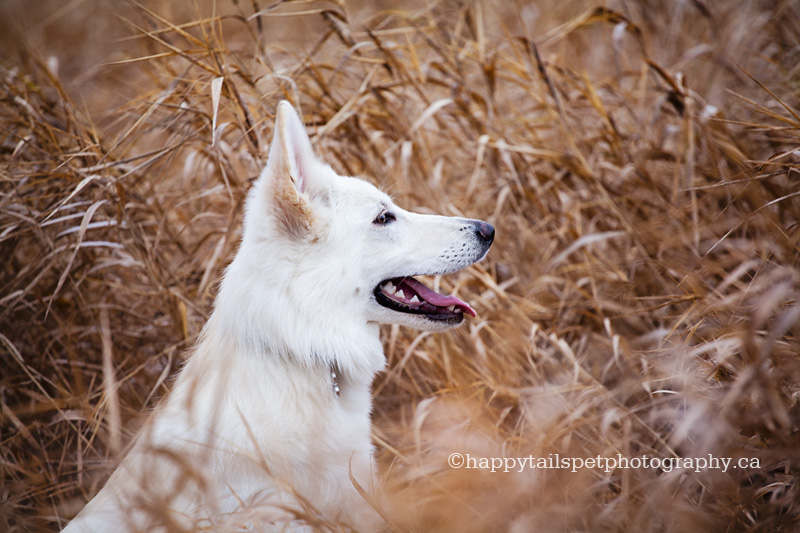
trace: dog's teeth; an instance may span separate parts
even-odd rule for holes
[[[405,295],[402,289],[395,291],[395,296],[405,299]]]
[[[447,310],[452,312],[455,311],[455,305],[450,305],[452,306],[447,307]]]
[[[392,282],[388,282],[383,285],[382,289],[385,293],[390,294],[394,294],[396,289]]]
[[[409,300],[410,302],[411,303],[419,303],[420,301],[416,294]]]

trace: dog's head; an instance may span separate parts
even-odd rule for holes
[[[315,156],[303,124],[289,102],[281,102],[278,107],[274,137],[267,166],[253,188],[247,204],[244,239],[262,246],[261,262],[268,274],[284,280],[290,299],[306,313],[320,310],[334,317],[358,317],[372,323],[401,324],[424,330],[443,330],[462,323],[464,314],[477,314],[468,304],[456,297],[438,294],[412,277],[452,273],[479,261],[486,255],[494,237],[494,228],[485,222],[460,218],[418,214],[404,210],[395,205],[390,197],[362,179],[340,176]]]

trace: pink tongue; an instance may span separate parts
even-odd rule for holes
[[[429,303],[438,307],[447,307],[454,305],[462,309],[462,311],[474,317],[478,316],[476,311],[465,302],[454,296],[450,295],[444,296],[428,288],[414,278],[404,278],[402,282],[412,288],[417,294],[421,298]]]

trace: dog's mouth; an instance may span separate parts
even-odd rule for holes
[[[478,315],[469,304],[452,295],[442,295],[430,289],[420,282],[412,277],[400,277],[386,280],[380,283],[376,288],[374,292],[376,300],[380,305],[398,312],[423,315],[429,319],[436,321],[459,322],[463,319],[464,312],[474,317]]]

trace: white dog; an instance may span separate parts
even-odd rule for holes
[[[243,239],[239,251],[224,275],[213,313],[167,400],[159,407],[103,489],[66,528],[68,532],[164,531],[204,528],[218,530],[243,526],[260,530],[311,529],[325,523],[343,523],[365,531],[380,529],[382,520],[363,495],[372,493],[375,478],[370,435],[371,381],[385,365],[378,324],[401,324],[423,330],[444,330],[462,323],[464,314],[476,315],[468,304],[455,297],[437,294],[411,276],[452,273],[484,258],[492,242],[495,230],[485,222],[460,218],[415,214],[397,207],[388,196],[363,180],[340,176],[315,157],[303,124],[289,103],[280,102],[267,166],[252,188],[246,203]]]

